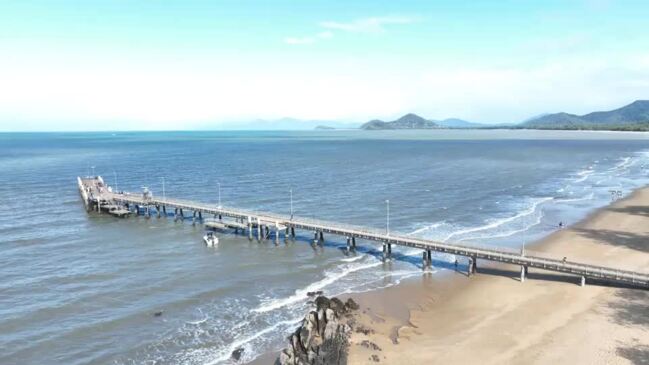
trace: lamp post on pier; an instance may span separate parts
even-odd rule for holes
[[[290,197],[290,218],[292,221],[293,217],[293,198],[292,189],[293,188],[289,189]]]
[[[165,178],[163,177],[161,177],[162,183],[163,202],[166,203],[166,199],[165,184]]]
[[[389,236],[390,232],[389,223],[390,225],[390,215],[389,200],[385,200],[386,204],[387,213],[386,220],[386,235]]]
[[[221,185],[219,181],[217,181],[218,191],[218,207],[220,210],[221,206]]]

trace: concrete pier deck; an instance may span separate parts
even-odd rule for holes
[[[87,207],[105,204],[120,205],[126,208],[137,207],[138,212],[142,207],[149,216],[152,211],[162,211],[168,212],[172,209],[181,214],[184,220],[184,212],[193,212],[195,222],[197,213],[200,217],[209,217],[230,218],[237,227],[248,229],[250,239],[254,236],[261,240],[270,236],[273,230],[276,243],[282,231],[287,239],[295,236],[295,230],[304,230],[313,232],[316,243],[323,240],[325,234],[346,237],[349,249],[354,250],[357,239],[382,243],[384,259],[390,259],[392,245],[404,246],[423,250],[423,267],[431,265],[431,251],[468,257],[470,261],[468,272],[472,274],[476,273],[478,259],[517,265],[521,267],[521,282],[525,278],[529,269],[533,268],[575,275],[583,286],[589,278],[643,288],[649,288],[649,273],[626,270],[553,257],[510,248],[477,245],[473,244],[441,242],[412,237],[404,234],[388,233],[384,230],[319,220],[235,208],[165,197],[156,199],[149,194],[121,192],[117,193],[105,185],[100,176],[93,178],[79,178],[79,189]]]

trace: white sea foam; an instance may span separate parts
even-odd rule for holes
[[[367,269],[381,265],[382,261],[376,261],[361,265],[342,265],[339,272],[326,272],[325,276],[322,280],[312,283],[305,288],[296,290],[294,295],[284,298],[271,300],[254,309],[253,312],[262,313],[270,311],[301,301],[306,300],[308,292],[312,292],[321,290],[327,286],[348,275],[351,273]]]
[[[615,165],[611,170],[620,170],[624,169],[628,167],[632,164],[632,160],[631,157],[623,157],[620,162]]]
[[[542,204],[553,199],[552,197],[546,197],[540,198],[534,200],[530,207],[520,212],[513,216],[505,218],[499,219],[494,220],[486,224],[481,226],[468,228],[455,231],[448,234],[444,241],[448,241],[453,237],[465,235],[471,233],[483,231],[500,227],[506,224],[517,220],[523,218],[532,214],[536,211],[537,207]]]
[[[204,323],[208,320],[208,316],[205,314],[203,312],[199,307],[198,310],[201,316],[203,316],[203,318],[199,320],[195,321],[188,321],[185,323],[192,325],[198,325]]]
[[[276,323],[260,330],[252,334],[234,341],[228,346],[226,348],[222,348],[218,350],[210,356],[212,358],[202,363],[206,365],[214,365],[230,360],[232,352],[238,348],[244,348],[244,354],[248,353],[249,354],[255,352],[247,345],[254,340],[268,333],[273,332],[282,327],[290,326],[294,326],[302,320],[302,316],[288,320],[276,322]],[[192,358],[191,352],[187,357]],[[255,358],[251,358],[247,360],[250,361]],[[204,353],[203,355],[198,357],[205,357]],[[201,350],[195,350],[200,353]]]
[[[346,262],[354,262],[362,259],[366,256],[362,255],[359,255],[357,256],[346,258],[341,259],[341,261]]]
[[[576,183],[583,182],[587,179],[594,173],[595,173],[595,170],[592,169],[592,167],[588,167],[590,168],[581,171],[576,174],[579,177],[573,181]]]
[[[417,229],[407,234],[409,236],[416,235],[423,232],[436,229],[446,223],[446,221],[442,220],[443,221],[436,222]]]
[[[538,225],[542,222],[543,215],[542,210],[537,217],[533,222],[518,229],[515,229],[487,234],[480,235],[476,236],[472,236],[464,238],[466,240],[486,239],[503,238],[510,237],[516,234],[524,232]]]
[[[591,193],[585,196],[577,198],[559,198],[555,199],[555,201],[561,203],[572,202],[576,202],[581,201],[590,200],[594,199],[594,192],[591,192]]]

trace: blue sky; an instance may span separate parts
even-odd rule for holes
[[[524,1],[241,1],[0,1],[0,130],[215,129],[257,119],[293,118],[361,122],[376,118],[390,119],[411,111],[433,119],[456,117],[482,122],[514,122],[542,113],[560,111],[579,113],[618,107],[637,99],[649,99],[649,2],[602,0]]]

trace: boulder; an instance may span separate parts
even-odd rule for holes
[[[323,296],[318,296],[315,300],[315,302],[317,310],[329,308],[330,304],[330,300],[327,298]]]
[[[345,307],[346,311],[355,311],[359,309],[360,307],[352,298],[348,298],[346,302],[345,303]]]
[[[233,360],[238,361],[240,360],[244,352],[244,349],[240,347],[239,347],[232,352],[231,356]]]
[[[350,306],[349,300],[345,303],[336,298],[330,299],[319,295],[314,302],[316,309],[308,312],[301,324],[289,338],[289,346],[281,352],[275,363],[281,365],[327,365],[334,364],[341,365],[346,364],[349,344],[349,337],[353,329],[348,322],[352,322],[351,317],[347,312],[355,310],[356,304],[352,301]]]

